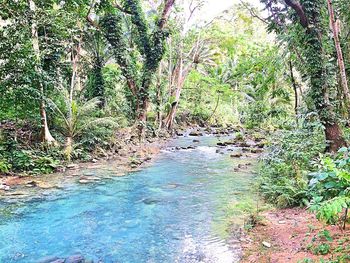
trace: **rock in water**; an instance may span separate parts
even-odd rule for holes
[[[143,200],[143,203],[147,205],[150,205],[155,204],[161,202],[159,200],[150,198],[147,198]]]
[[[193,131],[189,133],[189,136],[203,136],[203,133],[201,132]]]
[[[231,154],[230,157],[234,158],[238,158],[242,157],[242,153],[233,153],[235,154]]]
[[[48,256],[43,258],[42,258],[38,260],[38,263],[52,263],[58,260],[59,260],[61,259],[56,256]]]
[[[81,255],[72,255],[65,259],[64,263],[84,263],[84,257]]]
[[[5,190],[6,191],[10,190],[10,187],[4,184],[0,184],[0,190]]]

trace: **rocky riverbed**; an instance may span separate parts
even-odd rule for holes
[[[136,171],[150,164],[152,161],[163,148],[171,151],[195,149],[203,136],[215,136],[219,138],[217,145],[217,154],[229,154],[233,158],[255,157],[262,152],[265,145],[263,137],[260,133],[245,133],[241,127],[230,127],[226,128],[218,127],[201,127],[197,126],[195,127],[178,129],[173,137],[164,132],[159,138],[151,138],[142,143],[134,142],[121,133],[122,138],[119,149],[113,153],[106,153],[104,158],[93,159],[91,162],[83,163],[72,163],[60,168],[60,171],[53,174],[39,175],[28,175],[0,176],[0,200],[10,201],[12,200],[37,198],[43,195],[47,195],[55,191],[69,187],[75,184],[104,184],[103,180],[117,176],[123,176],[133,171]],[[193,137],[193,144],[182,147],[180,146],[173,147],[169,147],[169,143],[173,138],[184,136]],[[235,172],[246,168],[251,164],[246,163],[237,165]],[[227,135],[231,135],[229,140],[227,140]]]

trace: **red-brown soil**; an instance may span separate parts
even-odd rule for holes
[[[270,211],[263,214],[264,220],[251,230],[243,240],[242,244],[243,246],[244,254],[242,262],[257,263],[263,263],[312,262],[350,262],[350,226],[344,231],[338,226],[334,226],[324,225],[316,219],[315,215],[304,209],[295,208],[289,209]],[[317,255],[317,249],[320,245],[326,243],[330,245],[330,252],[325,255]],[[332,241],[326,240],[322,234],[324,230],[328,231],[333,240]],[[336,261],[338,256],[342,256],[341,261]],[[304,260],[309,258],[309,262]]]

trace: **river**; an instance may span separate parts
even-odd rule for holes
[[[17,262],[24,263],[38,262],[42,259],[55,256],[64,258],[76,254],[80,254],[94,262],[146,263],[157,262],[168,262],[195,263],[200,262],[227,263],[238,262],[241,253],[238,245],[230,239],[229,224],[243,224],[235,205],[253,199],[252,181],[255,159],[247,158],[232,158],[229,151],[223,154],[217,153],[216,143],[219,139],[213,136],[201,137],[196,149],[182,150],[164,150],[150,166],[140,171],[131,173],[124,177],[115,177],[103,180],[95,184],[74,186],[15,206],[6,202],[0,203],[0,207],[3,211],[11,205],[10,215],[1,216],[0,229],[0,263]],[[174,146],[193,145],[193,137],[183,137],[171,142]],[[254,163],[246,169],[235,170],[238,164],[245,164]]]

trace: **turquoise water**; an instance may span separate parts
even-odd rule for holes
[[[155,163],[141,171],[126,176],[106,180],[104,184],[80,186],[65,190],[36,201],[32,200],[17,208],[10,217],[2,218],[0,225],[0,263],[20,262],[31,263],[48,256],[66,257],[78,253],[97,262],[120,262],[124,263],[161,262],[238,262],[238,249],[230,247],[216,231],[217,225],[225,219],[225,207],[242,196],[236,193],[249,194],[252,175],[234,172],[235,163],[229,154],[219,154],[215,152],[217,139],[213,137],[202,138],[198,148],[193,150],[163,151]],[[192,145],[192,138],[182,138],[175,141],[177,145]],[[7,204],[0,204],[3,208]]]

